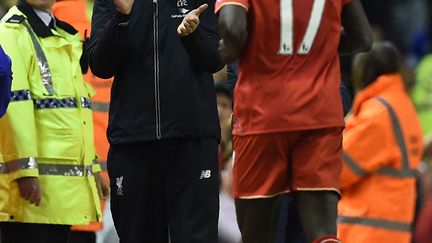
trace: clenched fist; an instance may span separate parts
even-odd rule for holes
[[[113,0],[114,4],[116,5],[117,11],[118,11],[123,14],[130,14],[134,0]]]
[[[198,8],[193,10],[185,16],[181,24],[178,26],[177,31],[178,35],[182,36],[186,36],[189,35],[195,31],[198,26],[200,22],[199,17],[208,7],[208,4],[203,4]]]
[[[41,191],[38,178],[36,177],[25,177],[17,179],[18,187],[22,198],[37,206],[39,206],[41,199]]]

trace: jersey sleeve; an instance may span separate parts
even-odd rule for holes
[[[217,0],[216,2],[215,9],[215,13],[218,13],[223,6],[230,5],[237,5],[242,7],[246,9],[247,11],[249,8],[249,4],[250,0]],[[345,1],[347,0],[343,0]]]

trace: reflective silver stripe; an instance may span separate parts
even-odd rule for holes
[[[38,164],[36,162],[35,158],[31,157],[29,158],[24,158],[0,163],[0,174],[5,174],[15,172],[19,170],[30,169],[36,169],[38,168]]]
[[[11,95],[10,102],[23,101],[31,100],[32,99],[30,90],[15,90],[17,91],[12,91]]]
[[[66,98],[60,99],[52,98],[49,98],[45,99],[35,99],[34,101],[35,109],[45,109],[64,108],[77,108],[77,102],[75,98]]]
[[[350,169],[353,172],[359,176],[363,176],[367,174],[367,171],[363,169],[359,166],[357,162],[355,162],[344,150],[343,155],[343,159],[345,163]]]
[[[94,159],[96,160],[93,160],[93,165],[99,165],[101,169],[101,171],[107,171],[107,165],[106,161],[98,160]]]
[[[378,174],[402,179],[407,178],[416,178],[417,174],[417,171],[415,170],[408,169],[404,170],[400,170],[390,167],[384,167],[378,170]]]
[[[403,165],[403,169],[409,169],[409,159],[406,145],[401,126],[398,118],[397,117],[396,113],[390,104],[384,99],[380,97],[377,97],[377,100],[386,107],[390,115],[394,133],[401,152]]]
[[[26,28],[31,37],[36,54],[40,73],[41,75],[42,82],[46,89],[49,95],[54,95],[55,93],[52,82],[52,77],[49,65],[45,55],[41,46],[36,36],[29,25],[24,20],[23,24]]]
[[[47,175],[68,176],[80,176],[78,177],[87,176],[92,176],[93,174],[92,165],[89,165],[85,167],[77,165],[72,165],[50,164],[44,164],[38,163],[39,169],[39,174],[42,175]]]
[[[92,165],[89,165],[85,167],[77,165],[72,165],[50,164],[36,163],[35,158],[27,158],[25,159],[20,159],[7,162],[0,163],[0,174],[5,174],[15,172],[19,170],[28,169],[38,169],[40,175],[50,175],[71,176],[92,176],[93,172]]]
[[[376,99],[385,106],[388,111],[389,112],[393,128],[393,131],[402,156],[402,169],[398,169],[391,167],[386,167],[380,168],[377,172],[377,174],[383,175],[396,178],[416,178],[417,174],[416,170],[412,170],[409,166],[409,159],[407,149],[404,138],[401,126],[396,114],[394,110],[388,102],[382,98],[378,97]],[[368,172],[360,167],[358,163],[351,158],[345,151],[343,157],[345,164],[356,174],[360,176],[366,175]]]
[[[401,179],[406,178],[412,178],[416,177],[417,173],[415,170],[408,169],[402,170],[390,167],[381,167],[376,173],[378,174]],[[344,161],[351,171],[355,173],[356,175],[361,176],[368,174],[369,173],[358,165],[360,164],[355,161],[344,151],[343,156]]]
[[[394,221],[392,221],[380,219],[361,217],[357,217],[339,216],[338,219],[338,223],[351,224],[366,226],[371,227],[397,231],[410,232],[411,230],[411,224]]]
[[[102,171],[107,171],[107,162],[105,161],[98,161],[99,165],[100,164]]]
[[[98,112],[109,112],[110,103],[109,105],[109,103],[97,102],[92,102],[92,110]]]
[[[84,108],[86,108],[91,109],[92,105],[92,103],[90,99],[85,97],[81,97],[80,99],[81,103],[81,107]]]
[[[34,99],[33,102],[35,106],[36,109],[41,109],[64,108],[77,108],[77,103],[76,99],[71,97],[72,98],[55,99],[57,98],[38,99]],[[29,90],[18,90],[16,91],[12,91],[10,102],[21,101],[32,100],[31,91]],[[81,107],[91,109],[92,107],[92,103],[90,99],[85,97],[81,97],[80,99],[81,103]]]

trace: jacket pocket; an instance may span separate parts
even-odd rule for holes
[[[40,158],[52,158],[72,160],[79,160],[83,147],[83,138],[82,134],[83,132],[81,124],[79,109],[73,108],[63,108],[61,109],[50,109],[37,111],[36,116],[36,125],[38,140],[38,153]]]

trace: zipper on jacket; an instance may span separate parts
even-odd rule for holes
[[[159,36],[158,29],[159,31],[158,24],[158,0],[153,0],[153,21],[154,27],[153,25],[154,55],[154,74],[155,92],[156,124],[156,135],[157,139],[161,139],[162,135],[161,136],[160,105],[160,81],[159,58]]]

